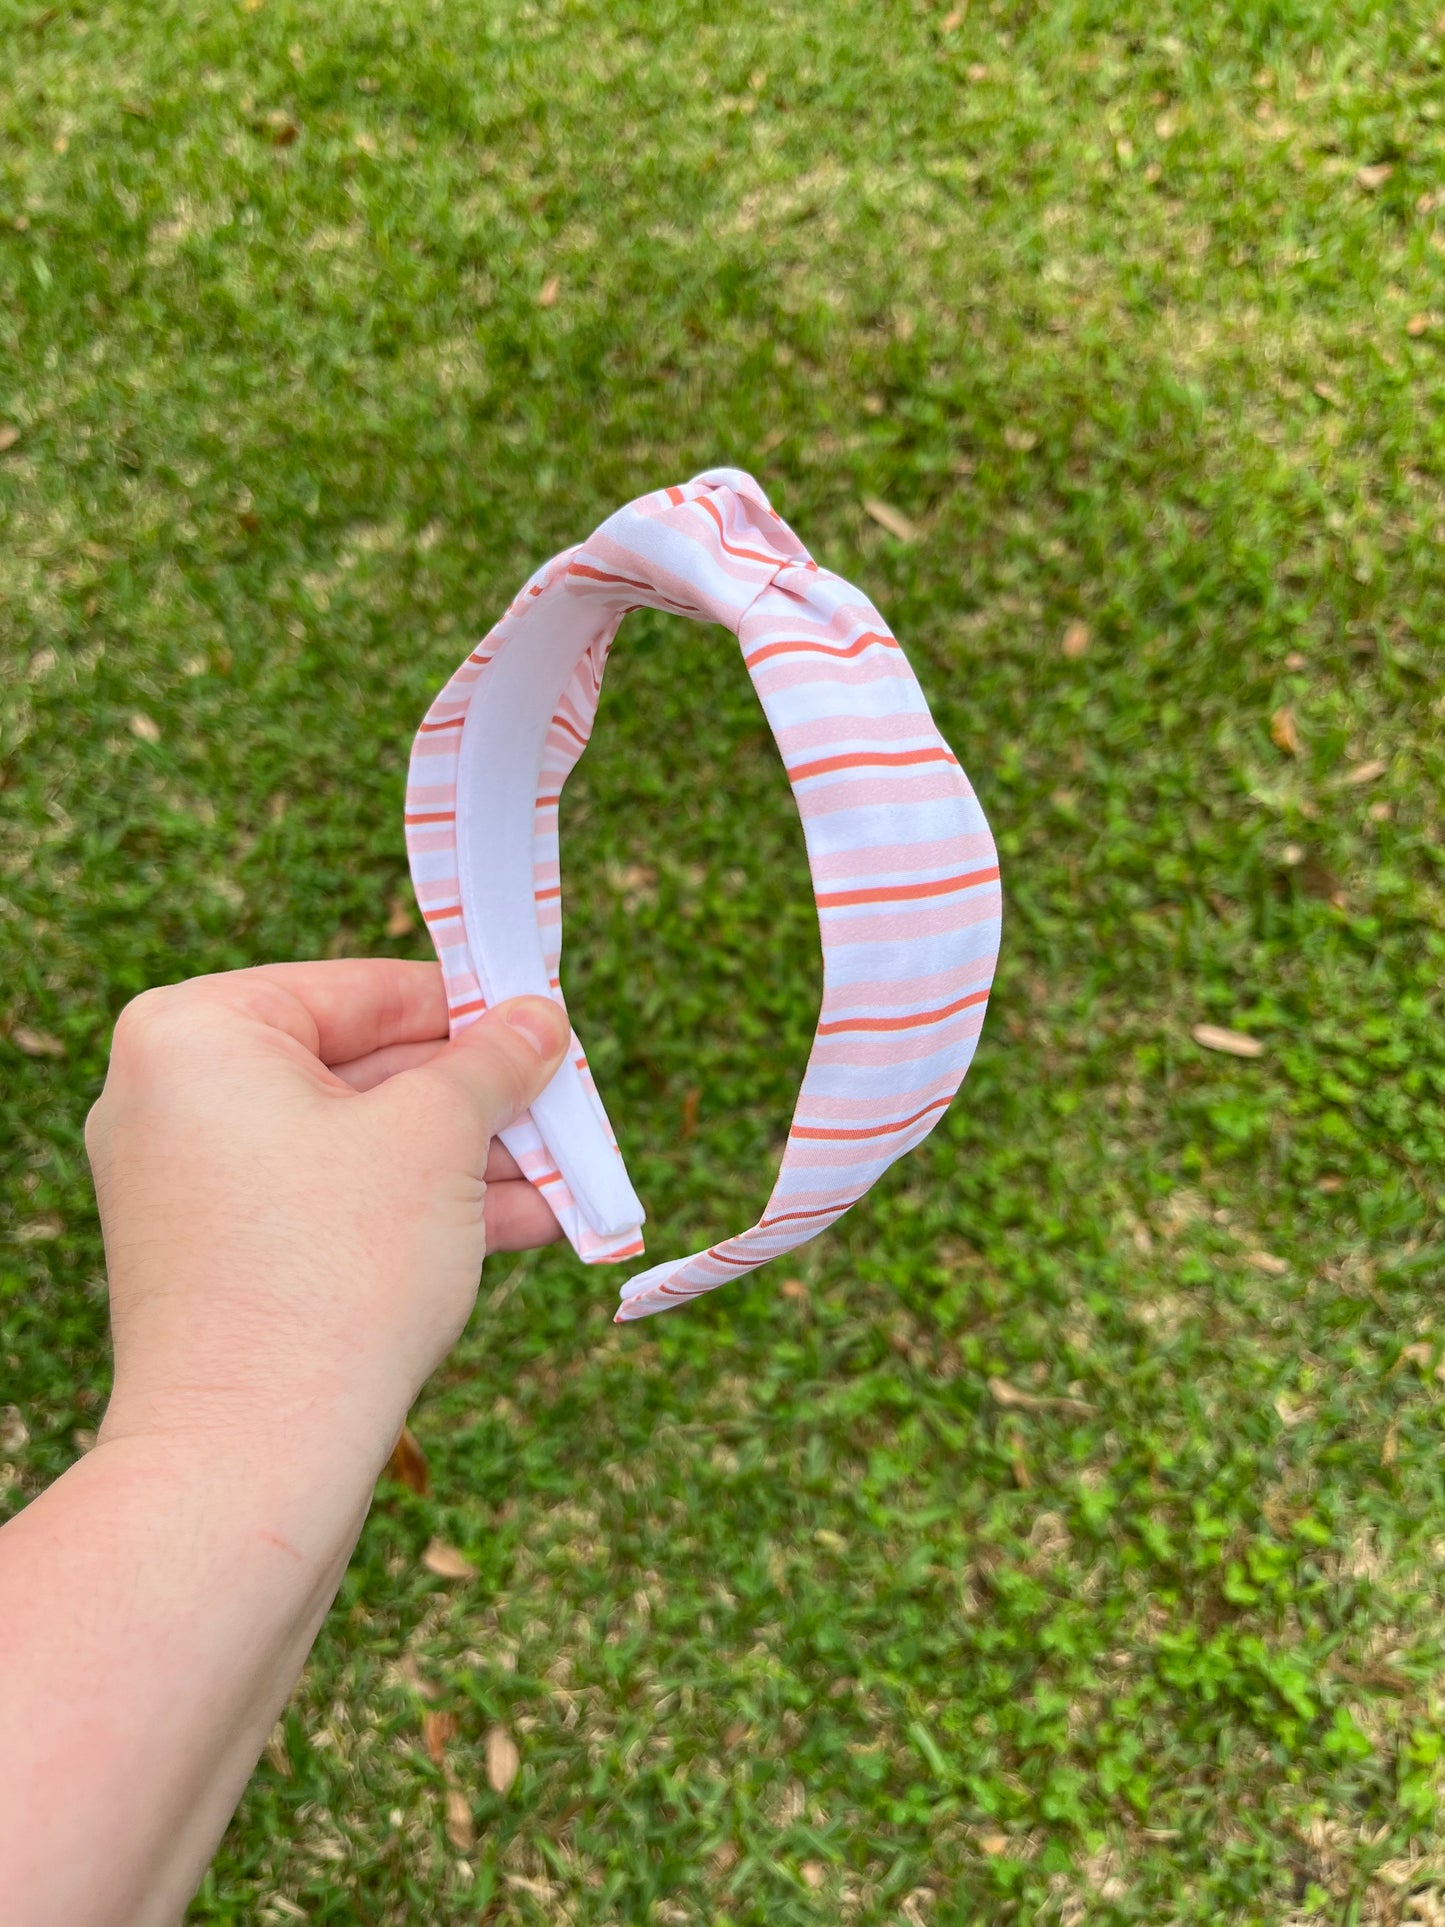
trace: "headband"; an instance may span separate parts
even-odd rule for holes
[[[802,823],[816,900],[825,970],[820,1018],[777,1179],[763,1216],[749,1230],[632,1276],[622,1288],[619,1321],[667,1309],[768,1262],[825,1229],[934,1126],[962,1081],[976,1047],[999,945],[1001,898],[997,857],[985,817],[897,642],[865,595],[814,561],[748,474],[723,468],[643,497],[614,514],[584,543],[546,562],[440,693],[417,732],[406,795],[406,835],[414,887],[444,973],[453,1036],[490,1005],[526,992],[562,999],[558,811],[562,788],[590,736],[606,660],[623,615],[644,605],[732,629],[784,761]],[[642,1253],[642,1213],[576,1034],[567,1062],[503,1139],[585,1263],[613,1262]]]

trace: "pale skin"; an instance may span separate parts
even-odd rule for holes
[[[114,1390],[94,1449],[0,1531],[0,1890],[6,1927],[177,1927],[335,1596],[379,1476],[415,1396],[467,1323],[486,1251],[542,1245],[558,1235],[553,1216],[494,1138],[543,1088],[566,1052],[566,1020],[548,1000],[525,997],[497,1007],[450,1044],[440,973],[426,963],[359,961],[269,966],[147,992],[118,1022],[106,1085],[86,1128],[105,1238],[115,1358]]]

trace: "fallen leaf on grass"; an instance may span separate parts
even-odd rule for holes
[[[447,1744],[456,1736],[459,1724],[455,1713],[427,1710],[422,1717],[422,1735],[425,1748],[429,1756],[436,1765],[441,1766],[444,1762]]]
[[[499,1795],[507,1793],[516,1779],[520,1766],[520,1756],[514,1741],[505,1728],[496,1725],[488,1732],[485,1752],[487,1781],[492,1790]]]
[[[987,1387],[995,1402],[1002,1407],[1036,1412],[1057,1411],[1081,1417],[1094,1415],[1096,1407],[1084,1401],[1069,1397],[1038,1395],[1021,1390],[1000,1377],[992,1376],[987,1379]]]
[[[684,1093],[682,1106],[681,1137],[684,1141],[691,1139],[696,1133],[700,1101],[700,1090],[696,1087],[690,1087]]]
[[[1337,390],[1327,383],[1322,381],[1313,384],[1313,391],[1316,396],[1330,405],[1339,408],[1343,408],[1343,401]]]
[[[1314,1415],[1315,1407],[1306,1401],[1298,1400],[1286,1393],[1281,1393],[1275,1397],[1273,1404],[1281,1423],[1288,1429],[1294,1428]]]
[[[910,543],[917,541],[921,533],[917,525],[899,510],[876,498],[869,497],[863,499],[862,506],[866,514],[876,523],[901,542]]]
[[[426,1570],[441,1578],[461,1580],[476,1578],[476,1568],[460,1551],[438,1539],[432,1539],[422,1556],[422,1563]]]
[[[542,286],[537,297],[539,305],[544,308],[550,308],[556,305],[560,290],[560,278],[554,274],[546,280]]]
[[[809,1295],[808,1288],[804,1281],[798,1278],[789,1278],[783,1282],[779,1288],[780,1295],[790,1300],[799,1301],[806,1300]]]
[[[808,1888],[815,1891],[823,1886],[826,1876],[826,1869],[823,1863],[813,1860],[803,1862],[800,1871],[803,1881]]]
[[[385,934],[390,938],[400,938],[412,930],[415,924],[415,916],[410,903],[403,895],[398,894],[391,902],[385,927]]]
[[[1191,1028],[1191,1037],[1203,1048],[1244,1059],[1256,1059],[1264,1053],[1264,1045],[1254,1037],[1212,1024],[1200,1023]]]
[[[1413,338],[1419,338],[1429,331],[1433,318],[1427,313],[1420,313],[1410,317],[1406,325],[1406,333]]]
[[[475,1845],[476,1834],[474,1821],[469,1802],[464,1792],[455,1785],[447,1789],[445,1803],[446,1831],[449,1842],[458,1852],[465,1852]]]
[[[1393,163],[1381,162],[1360,167],[1355,176],[1356,184],[1368,192],[1374,192],[1390,178],[1395,170]]]
[[[977,1843],[981,1852],[991,1857],[998,1857],[1008,1853],[1011,1843],[1008,1835],[1000,1833],[989,1833],[981,1836]]]
[[[66,1053],[65,1045],[61,1040],[46,1032],[21,1024],[15,1024],[9,1032],[11,1042],[24,1054],[32,1058],[55,1057],[64,1057]]]
[[[14,447],[19,441],[21,437],[21,430],[14,423],[0,423],[0,453],[4,453]]]
[[[1283,706],[1275,710],[1270,720],[1270,736],[1276,747],[1290,756],[1298,756],[1300,752],[1300,741],[1297,726],[1292,709],[1288,706]]]
[[[747,1721],[734,1721],[726,1730],[723,1736],[723,1745],[731,1751],[741,1744],[747,1737],[750,1730]]]
[[[1078,660],[1087,652],[1091,638],[1091,633],[1087,624],[1080,620],[1075,620],[1068,625],[1064,632],[1061,643],[1061,652],[1067,660]]]
[[[1271,1276],[1283,1276],[1289,1269],[1287,1261],[1262,1250],[1246,1254],[1245,1262],[1253,1268]]]
[[[56,1213],[49,1213],[20,1224],[15,1228],[14,1237],[18,1243],[44,1242],[58,1240],[64,1233],[64,1223]]]
[[[429,1468],[425,1454],[408,1426],[403,1426],[387,1465],[387,1474],[420,1496],[426,1496],[430,1490]]]
[[[129,727],[132,734],[140,740],[149,744],[159,743],[161,736],[160,726],[149,716],[142,712],[136,712],[130,718]]]
[[[950,34],[957,31],[962,24],[966,16],[966,7],[956,7],[945,17],[941,24],[941,33]]]
[[[1387,764],[1383,759],[1373,759],[1355,766],[1348,771],[1342,779],[1345,784],[1351,786],[1363,786],[1376,780],[1386,772]]]

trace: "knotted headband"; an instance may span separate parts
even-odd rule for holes
[[[748,474],[724,468],[640,498],[607,519],[589,540],[545,563],[437,697],[416,735],[406,797],[406,834],[414,886],[444,972],[453,1035],[495,1002],[527,992],[562,1000],[558,812],[562,787],[591,735],[606,660],[623,615],[644,605],[732,628],[781,753],[802,821],[821,931],[824,973],[821,1014],[777,1179],[763,1217],[744,1233],[637,1273],[623,1286],[620,1321],[668,1309],[765,1263],[824,1230],[933,1127],[962,1081],[975,1049],[996,961],[1002,908],[997,857],[985,817],[897,642],[866,596],[812,559]],[[641,1253],[643,1214],[576,1035],[571,1055],[527,1114],[501,1135],[526,1177],[541,1191],[583,1262],[612,1262]]]

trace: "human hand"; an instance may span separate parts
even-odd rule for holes
[[[512,999],[448,1044],[445,994],[435,966],[389,959],[270,966],[209,977],[146,993],[127,1008],[116,1027],[109,1076],[86,1128],[106,1244],[115,1350],[115,1384],[101,1439],[140,1433],[262,1434],[294,1448],[319,1432],[380,1467],[421,1384],[460,1334],[473,1305],[484,1252],[546,1243],[559,1234],[549,1209],[492,1136],[530,1104],[560,1063],[569,1038],[564,1013],[541,997]]]

